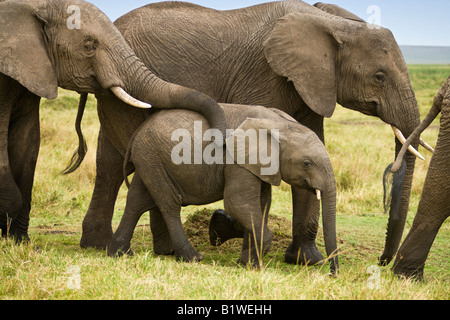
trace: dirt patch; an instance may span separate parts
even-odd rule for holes
[[[189,216],[184,224],[184,227],[187,235],[194,247],[211,245],[209,238],[209,225],[211,217],[215,211],[207,208],[194,213]],[[286,218],[278,216],[270,215],[268,223],[270,229],[272,233],[272,247],[287,247],[292,240],[291,222]],[[243,242],[239,241],[233,241],[229,241],[235,243],[240,248]]]

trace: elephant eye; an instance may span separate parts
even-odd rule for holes
[[[86,38],[82,45],[83,50],[86,55],[89,56],[93,56],[98,46],[98,40],[89,37],[87,38]]]
[[[303,164],[305,168],[310,168],[312,166],[312,162],[309,160],[305,160],[304,159]]]
[[[384,83],[386,79],[386,77],[384,73],[383,72],[379,72],[375,74],[375,77],[379,82]]]

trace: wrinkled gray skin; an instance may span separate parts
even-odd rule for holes
[[[200,261],[203,257],[191,245],[182,227],[180,212],[182,206],[207,204],[223,199],[226,211],[233,217],[244,231],[244,241],[240,259],[241,263],[259,266],[262,262],[262,258],[271,246],[271,231],[266,227],[271,198],[270,185],[280,185],[281,180],[299,188],[305,189],[314,195],[316,190],[320,190],[322,195],[324,234],[327,256],[337,255],[336,232],[336,187],[332,167],[325,147],[315,133],[279,111],[272,111],[264,107],[222,104],[230,128],[236,129],[227,142],[228,147],[233,139],[236,152],[228,150],[235,160],[245,154],[245,161],[226,161],[226,153],[212,164],[205,163],[206,155],[218,155],[210,150],[211,140],[203,138],[203,151],[204,161],[200,164],[194,164],[195,140],[200,134],[194,130],[194,121],[203,121],[202,134],[209,128],[204,118],[196,113],[182,110],[170,110],[158,112],[149,118],[139,129],[131,141],[125,164],[130,160],[134,165],[136,173],[129,188],[125,213],[108,249],[108,255],[122,254],[129,250],[131,238],[136,224],[143,213],[151,209],[161,213],[166,223],[171,239],[171,244],[164,253],[174,250],[176,258],[186,261]],[[190,164],[175,164],[171,153],[176,150],[175,154],[185,153],[175,148],[181,142],[172,136],[175,129],[185,129],[189,134],[188,138],[183,136],[182,142],[188,142],[191,147]],[[258,156],[256,164],[248,160],[261,153],[265,154],[268,149],[272,163],[263,165]],[[259,141],[256,145],[244,146],[240,143],[253,133],[257,134]],[[337,270],[338,260],[337,256],[332,259],[331,269],[334,274]],[[261,167],[271,167],[278,170],[266,176]],[[261,148],[261,138],[267,136],[267,147]],[[159,250],[162,245],[155,245]],[[279,135],[272,130],[278,130]]]
[[[131,12],[114,22],[136,53],[152,71],[164,79],[196,89],[209,95],[220,102],[265,106],[280,109],[311,129],[324,141],[323,119],[332,115],[337,102],[343,106],[380,119],[399,128],[406,137],[420,124],[420,116],[406,65],[397,43],[389,30],[369,28],[361,19],[338,7],[320,4],[315,7],[298,0],[264,3],[240,10],[218,11],[191,4],[176,2],[155,3]],[[99,142],[96,184],[90,207],[83,223],[82,247],[106,247],[112,234],[111,223],[117,191],[123,180],[121,168],[128,141],[142,119],[130,113],[112,113],[120,108],[120,103],[108,96],[97,95],[102,128]],[[315,244],[319,215],[319,203],[311,193],[293,186],[293,241],[286,252],[286,262],[315,263],[323,259]],[[402,196],[400,220],[389,219],[385,250],[380,259],[382,263],[389,263],[398,248],[407,214],[415,159],[409,154],[405,157],[408,165]],[[164,226],[162,216],[152,212],[153,220],[159,219]],[[396,139],[396,153],[402,146]]]
[[[433,105],[429,113],[420,125],[413,133],[407,141],[404,148],[402,149],[394,166],[398,166],[411,142],[418,138],[423,131],[430,125],[439,114],[441,114],[439,135],[435,151],[431,160],[418,209],[411,229],[397,254],[393,269],[395,274],[422,280],[425,263],[431,247],[439,230],[443,223],[450,216],[450,187],[448,182],[450,179],[450,173],[448,169],[450,166],[450,76],[435,96]]]
[[[62,1],[50,0],[9,0],[0,2],[0,226],[3,235],[13,235],[19,240],[27,237],[34,172],[40,144],[39,117],[39,109],[40,97],[52,99],[57,97],[58,86],[85,94],[101,92],[106,96],[111,87],[120,87],[136,98],[162,108],[185,107],[205,114],[213,126],[225,129],[225,118],[222,110],[214,100],[193,90],[166,83],[150,72],[136,56],[112,22],[99,10],[89,3],[79,0]],[[120,111],[135,113],[144,118],[148,115],[148,111],[136,110],[130,106],[122,103]],[[71,29],[67,25],[75,25],[74,11],[69,6],[79,7],[80,29]],[[138,78],[136,74],[141,74],[143,78]],[[218,113],[216,119],[214,109]]]

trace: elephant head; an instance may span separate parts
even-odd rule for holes
[[[236,154],[235,159],[241,154],[245,155],[246,161],[237,161],[237,164],[253,173],[264,181],[272,185],[280,185],[282,180],[293,186],[309,190],[316,194],[317,198],[322,201],[322,212],[324,236],[327,255],[331,261],[331,273],[337,272],[338,264],[336,234],[336,186],[334,172],[326,148],[317,135],[309,129],[293,121],[287,121],[289,116],[280,115],[281,111],[276,110],[281,119],[273,119],[247,118],[238,128],[227,141],[227,146],[230,145],[230,140],[236,139],[235,142],[245,141],[245,137],[248,132],[267,132],[268,128],[272,128],[266,141],[262,140],[260,134],[258,143],[247,147],[245,144],[238,144],[234,150]],[[267,143],[266,150],[272,161],[277,154],[276,165],[270,160],[270,169],[276,169],[269,173],[261,169],[268,169],[261,157],[261,148],[263,143]],[[274,138],[278,143],[272,143]],[[254,162],[250,159],[260,159]]]
[[[420,114],[405,61],[392,33],[387,29],[369,24],[342,9],[321,4],[316,6],[334,15],[322,11],[309,14],[296,12],[286,15],[278,21],[264,45],[265,56],[274,71],[290,80],[305,103],[316,113],[325,117],[332,117],[337,102],[344,107],[372,116],[378,117],[393,128],[396,136],[396,155],[400,151],[402,144],[420,122]],[[400,219],[390,219],[388,229],[385,251],[380,259],[384,263],[388,263],[396,252],[401,238],[407,213],[415,161],[415,157],[409,154],[406,160],[407,168],[401,199]],[[414,141],[413,147],[417,148],[418,141]]]
[[[13,0],[0,2],[0,40],[2,44],[0,48],[0,72],[16,80],[33,93],[42,97],[53,99],[57,97],[57,87],[85,93],[96,93],[102,90],[109,90],[122,100],[131,105],[142,108],[149,108],[153,105],[159,108],[183,108],[195,110],[205,115],[213,126],[225,131],[225,119],[222,109],[211,98],[196,91],[169,83],[160,79],[147,69],[130,48],[121,34],[110,20],[92,4],[81,0],[66,1],[48,0]]]
[[[27,110],[37,108],[39,104],[39,97],[53,99],[57,97],[59,87],[86,94],[109,91],[128,104],[140,108],[149,108],[153,105],[160,108],[186,108],[202,113],[209,121],[211,125],[225,132],[226,123],[223,111],[213,99],[194,90],[168,83],[160,79],[147,69],[134,53],[113,23],[96,6],[81,0],[0,0],[0,92],[1,98],[0,113],[0,210],[2,214],[6,212],[8,218],[16,219],[22,205],[28,206],[22,198],[20,188],[13,177],[10,162],[11,147],[8,143],[8,127],[15,111],[14,117],[18,117],[17,107],[23,109],[23,100],[14,88],[18,87],[27,95],[33,96],[33,106],[27,104]],[[38,129],[33,130],[33,158],[37,158],[39,139]],[[32,170],[26,171],[28,181],[33,179],[35,159]],[[39,126],[37,117],[33,128]],[[82,161],[76,161],[76,167]]]

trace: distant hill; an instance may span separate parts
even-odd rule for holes
[[[400,46],[404,56],[407,64],[450,64],[450,47],[426,46]]]

